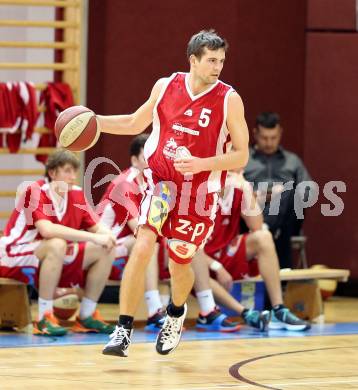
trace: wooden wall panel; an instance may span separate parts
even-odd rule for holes
[[[344,200],[344,210],[342,216],[332,217],[323,217],[318,204],[308,214],[308,220],[305,226],[306,233],[313,238],[308,241],[309,251],[309,259],[315,263],[322,263],[335,267],[346,267],[352,270],[352,277],[358,279],[358,265],[357,261],[358,243],[358,210],[357,206],[358,180],[357,170],[358,162],[357,154],[358,136],[356,115],[357,111],[358,81],[358,34],[326,34],[310,33],[307,38],[307,57],[306,80],[304,150],[305,161],[313,178],[320,184],[321,192],[325,183],[332,180],[346,182],[347,192],[339,195]],[[329,203],[320,196],[320,202]]]
[[[307,17],[307,25],[308,29],[333,30],[341,30],[356,31],[356,0],[308,0]]]

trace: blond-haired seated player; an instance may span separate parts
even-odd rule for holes
[[[97,222],[96,216],[87,204],[84,193],[81,188],[75,184],[80,164],[75,155],[67,150],[59,150],[49,157],[46,167],[47,181],[41,180],[29,185],[18,201],[4,230],[4,235],[0,240],[0,244],[3,254],[0,259],[0,276],[17,280],[38,287],[38,320],[34,328],[35,334],[54,336],[60,336],[67,333],[67,329],[60,326],[53,314],[53,298],[56,287],[66,287],[79,286],[84,287],[84,296],[81,303],[79,315],[73,328],[76,332],[92,332],[111,333],[114,327],[104,322],[96,309],[97,302],[107,281],[115,254],[115,240],[111,232],[105,227]]]

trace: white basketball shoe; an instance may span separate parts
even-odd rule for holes
[[[128,357],[128,349],[131,343],[131,337],[133,332],[133,328],[127,328],[121,325],[116,325],[116,327],[112,334],[109,335],[110,340],[105,346],[102,352],[105,355],[110,355],[124,357]]]
[[[177,346],[180,341],[183,328],[183,325],[187,311],[187,303],[184,306],[184,313],[179,317],[172,317],[167,312],[162,328],[159,333],[156,342],[156,349],[159,354],[164,355],[171,353]]]

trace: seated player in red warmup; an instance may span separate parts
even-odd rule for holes
[[[60,336],[67,333],[67,329],[60,326],[53,314],[53,300],[56,287],[68,287],[79,286],[84,287],[84,297],[81,303],[79,316],[73,328],[77,332],[90,332],[111,333],[114,327],[104,322],[96,309],[97,302],[107,281],[115,255],[115,240],[113,234],[102,224],[97,223],[96,216],[87,204],[83,191],[75,184],[80,164],[75,155],[67,150],[59,150],[50,156],[46,165],[46,174],[48,181],[41,180],[30,185],[21,196],[4,230],[4,235],[0,240],[0,247],[2,254],[0,261],[0,277],[12,278],[37,287],[39,295],[38,321],[34,328],[34,333],[39,335]]]
[[[310,328],[308,323],[296,317],[283,303],[278,260],[272,236],[269,230],[265,228],[261,211],[258,206],[250,184],[246,182],[241,174],[229,172],[223,196],[219,201],[219,209],[216,216],[214,230],[203,251],[199,251],[193,264],[196,271],[196,292],[204,291],[207,298],[208,306],[214,307],[212,289],[217,300],[241,314],[246,323],[256,328],[263,330],[268,319],[265,313],[243,307],[240,303],[232,298],[225,289],[221,288],[215,281],[209,282],[208,272],[202,267],[203,261],[216,275],[217,281],[229,291],[234,280],[238,280],[250,276],[255,276],[260,273],[264,280],[272,304],[271,318],[269,329],[305,330]],[[240,234],[240,221],[242,217],[251,232]],[[201,320],[203,316],[199,316],[198,323],[200,327]]]
[[[143,154],[144,145],[149,135],[147,134],[142,134],[133,138],[130,147],[130,152],[131,166],[114,179],[109,185],[98,206],[97,211],[100,216],[100,221],[111,230],[115,236],[117,241],[116,248],[116,258],[113,264],[111,273],[109,278],[113,280],[121,280],[123,271],[135,241],[134,234],[137,227],[139,208],[144,194],[145,184],[143,176],[143,171],[147,166]],[[146,273],[145,299],[148,310],[148,319],[145,329],[148,331],[154,331],[160,329],[163,323],[164,317],[161,300],[158,288],[158,283],[159,273],[157,255],[158,249],[157,247],[148,266]]]

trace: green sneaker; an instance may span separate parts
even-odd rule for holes
[[[249,309],[245,309],[242,314],[242,316],[246,324],[259,330],[263,332],[267,330],[267,326],[270,320],[270,312],[266,310],[261,312],[257,310]]]
[[[76,318],[76,322],[70,330],[76,333],[103,333],[108,334],[112,333],[115,329],[115,325],[109,324],[104,321],[97,309],[93,314],[93,315],[85,319]]]
[[[271,320],[269,324],[269,329],[284,329],[294,331],[302,331],[310,329],[310,324],[294,315],[288,308],[283,306],[278,310],[272,310]]]
[[[52,312],[46,312],[41,320],[34,324],[33,333],[35,335],[40,335],[56,337],[59,336],[63,336],[67,334],[67,329],[63,327],[60,326],[57,319],[53,314]]]

